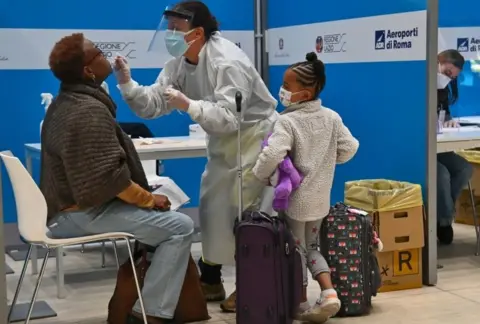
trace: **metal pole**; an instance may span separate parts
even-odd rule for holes
[[[267,40],[268,20],[268,0],[257,0],[261,2],[262,13],[261,18],[263,38],[262,61],[263,66],[262,67],[262,77],[265,83],[268,85],[269,81],[269,71],[268,48]]]
[[[438,10],[439,12],[438,0],[427,0],[427,42],[426,46],[427,84],[426,118],[427,136],[427,188],[426,186],[427,198],[426,210],[427,214],[426,235],[426,245],[424,249],[424,256],[423,260],[424,270],[423,272],[424,284],[429,285],[435,285],[437,282],[437,264],[438,260],[437,253],[437,232],[436,228],[437,220],[437,207],[436,203],[437,199],[437,141],[437,87],[436,76],[437,72],[438,36]]]
[[[3,222],[4,222],[3,204],[2,181],[2,175],[1,177],[2,169],[2,164],[0,159],[0,324],[7,324],[7,304],[6,283],[5,260],[5,254],[4,241],[5,239]]]
[[[257,70],[260,74],[267,85],[268,83],[268,57],[266,40],[267,20],[267,0],[254,0],[255,8],[255,29],[254,33],[255,37],[255,65]]]
[[[262,66],[263,58],[262,54],[263,48],[263,35],[261,18],[262,14],[261,1],[263,0],[254,0],[255,8],[254,13],[255,23],[254,28],[255,50],[255,65],[257,70],[261,75],[262,71]]]

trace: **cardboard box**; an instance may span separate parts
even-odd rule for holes
[[[468,190],[463,190],[459,198],[456,203],[456,209],[455,222],[458,223],[468,225],[474,225],[473,213],[471,201],[470,194]],[[480,210],[480,196],[474,196],[474,198],[477,214],[477,219],[480,224],[480,217],[478,217]],[[479,192],[480,194],[480,191],[476,191]]]
[[[382,281],[382,286],[378,292],[385,292],[409,289],[421,288],[423,284],[422,281],[422,248],[403,250],[377,253]]]
[[[480,195],[480,164],[470,163],[473,169],[473,173],[471,179],[470,178],[472,190],[478,194],[476,195]]]
[[[416,248],[420,248],[424,246],[424,211],[423,206],[416,207],[403,210],[384,212],[376,212],[373,216],[373,223],[383,244],[383,252],[402,250],[407,250]]]

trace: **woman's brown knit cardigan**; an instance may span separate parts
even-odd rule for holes
[[[132,180],[148,191],[148,184],[141,164],[132,141],[122,130],[116,121],[116,106],[112,99],[101,87],[85,84],[62,84],[58,95],[48,109],[42,128],[41,180],[40,187],[47,201],[49,220],[59,212],[72,206],[77,206],[81,209],[99,206],[115,199],[117,195],[129,186]]]

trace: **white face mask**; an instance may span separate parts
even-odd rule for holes
[[[451,81],[451,78],[442,73],[438,72],[437,75],[437,89],[443,89],[448,86],[448,85]]]
[[[439,63],[438,67],[437,78],[437,89],[443,89],[451,82],[451,78],[444,74],[442,71],[443,70],[441,65]]]
[[[292,105],[293,104],[291,101],[292,92],[288,91],[282,87],[281,87],[279,91],[279,96],[281,104],[285,107],[288,107]]]

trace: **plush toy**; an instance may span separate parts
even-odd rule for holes
[[[298,188],[300,184],[303,179],[303,177],[298,171],[293,164],[289,156],[286,156],[283,160],[278,166],[277,171],[276,171],[278,179],[274,185],[275,189],[274,193],[273,208],[276,211],[283,211],[287,209],[289,204],[289,199],[292,192]],[[272,134],[268,134],[270,135],[263,141],[262,148],[266,147],[268,144],[268,137]]]

